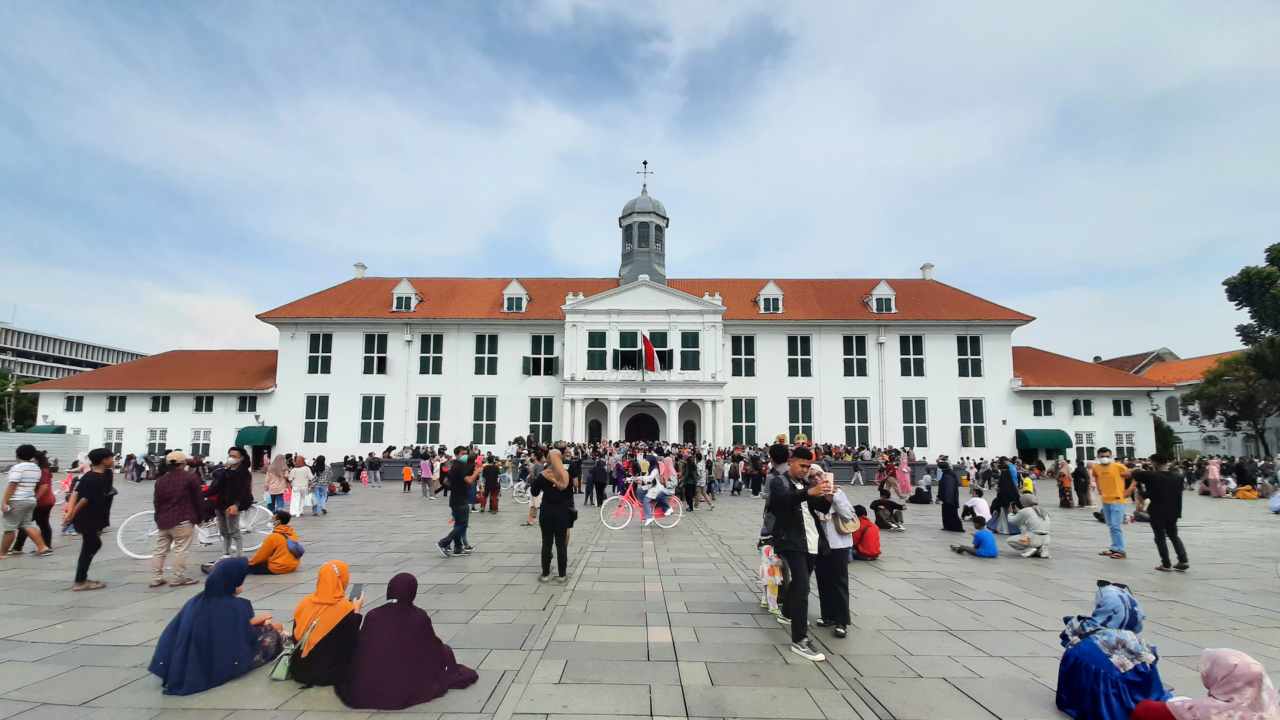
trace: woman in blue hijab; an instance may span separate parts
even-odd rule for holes
[[[1139,636],[1143,626],[1144,615],[1136,599],[1126,586],[1099,581],[1093,615],[1064,618],[1066,627],[1059,637],[1065,650],[1060,662],[1056,698],[1057,707],[1075,720],[1128,720],[1136,705],[1143,700],[1163,701],[1169,697],[1158,672],[1156,650],[1142,641]]]
[[[237,597],[248,573],[248,561],[243,558],[228,558],[217,563],[206,580],[204,591],[190,599],[166,628],[159,639],[149,670],[161,678],[165,695],[189,695],[215,687],[246,673],[277,657],[283,648],[282,626],[271,622],[270,614],[255,616],[250,601]]]

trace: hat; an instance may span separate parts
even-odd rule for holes
[[[186,454],[179,450],[175,450],[167,454],[165,459],[167,463],[181,464],[185,463],[187,460]]]
[[[1025,493],[1020,496],[1019,502],[1021,507],[1029,507],[1038,505],[1038,501],[1036,497],[1029,493]]]

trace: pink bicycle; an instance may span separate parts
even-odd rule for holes
[[[608,498],[600,507],[600,515],[602,523],[611,530],[619,530],[628,526],[637,514],[643,515],[643,504],[635,497],[635,483],[631,483],[625,493]],[[674,528],[683,516],[683,506],[679,499],[673,495],[669,495],[664,498],[668,508],[664,510],[658,501],[652,501],[653,516],[657,525],[665,529]]]

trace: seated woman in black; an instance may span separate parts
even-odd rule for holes
[[[297,645],[290,667],[291,678],[307,686],[317,685],[326,686],[335,685],[345,680],[350,662],[355,650],[362,619],[359,611],[363,603],[363,597],[350,601],[346,595],[349,579],[349,570],[346,563],[339,561],[328,561],[321,566],[317,580],[316,592],[302,599],[295,611],[293,633]]]

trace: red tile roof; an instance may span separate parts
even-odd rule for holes
[[[1119,357],[1102,360],[1098,364],[1126,372],[1131,373],[1135,371],[1141,364],[1153,355],[1157,351],[1153,350]]]
[[[422,299],[413,312],[393,312],[391,293],[400,278],[371,277],[349,280],[256,316],[265,321],[318,318],[563,320],[560,307],[569,291],[590,296],[619,286],[617,278],[517,278],[531,299],[525,312],[516,316],[502,311],[502,292],[511,278],[410,278]],[[784,313],[776,315],[761,315],[754,300],[768,279],[670,279],[667,285],[700,298],[704,292],[720,293],[725,304],[727,320],[775,320],[992,321],[1025,323],[1035,319],[934,280],[912,279],[888,279],[896,294],[897,312],[891,315],[873,314],[862,301],[881,280],[877,279],[775,279],[784,294]]]
[[[1021,378],[1023,388],[1122,388],[1151,389],[1162,387],[1160,383],[1097,363],[1088,362],[1027,346],[1014,346],[1013,351],[1014,376]]]
[[[216,391],[239,390],[271,390],[276,384],[277,351],[272,350],[175,350],[105,367],[64,378],[38,383],[24,387],[24,391],[92,390],[158,390],[168,391],[203,390]]]
[[[1166,385],[1172,385],[1199,381],[1203,379],[1204,374],[1221,360],[1235,356],[1242,352],[1238,350],[1172,361],[1166,361],[1153,364],[1142,373],[1142,377]]]

